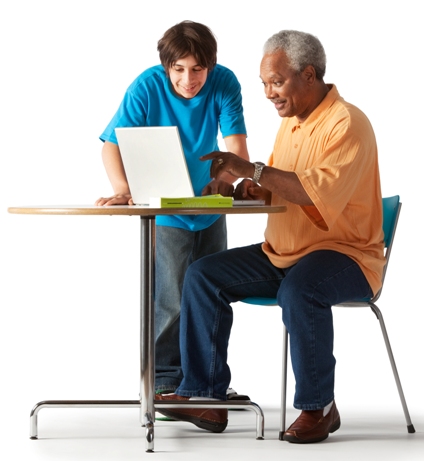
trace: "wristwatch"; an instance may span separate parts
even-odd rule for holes
[[[266,166],[264,163],[260,162],[254,162],[255,169],[254,174],[252,178],[253,182],[254,182],[257,184],[258,184],[262,173],[263,168]]]

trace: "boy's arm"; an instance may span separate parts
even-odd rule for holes
[[[231,152],[244,159],[249,161],[249,156],[247,146],[246,135],[242,134],[234,135],[223,138],[228,152]],[[229,174],[229,180],[233,183],[236,178]]]
[[[112,205],[133,205],[131,196],[128,185],[127,180],[118,145],[107,141],[105,141],[102,150],[102,158],[106,171],[114,192],[113,196],[104,198],[104,197],[99,198],[94,204],[100,206],[105,205],[107,206]]]

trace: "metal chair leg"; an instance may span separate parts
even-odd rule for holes
[[[385,343],[387,351],[396,383],[402,406],[406,420],[408,433],[415,433],[415,429],[411,421],[406,401],[401,384],[400,379],[395,362],[393,354],[382,314],[379,308],[373,303],[369,303],[372,310],[376,316],[379,322]]]
[[[384,321],[383,316],[379,308],[374,303],[369,303],[370,307],[376,316],[379,322],[385,343],[392,370],[397,387],[407,425],[407,429],[408,433],[415,433],[415,429],[412,423],[406,401],[394,358]],[[281,440],[285,431],[286,419],[286,404],[287,382],[287,368],[288,346],[288,333],[284,325],[283,327],[283,341],[282,374],[281,406],[279,440]]]
[[[279,440],[283,440],[283,435],[285,431],[286,421],[286,406],[287,384],[287,371],[288,349],[288,333],[286,328],[283,324],[283,336],[282,359],[282,375],[281,398],[280,423]]]

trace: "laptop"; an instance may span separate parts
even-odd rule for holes
[[[135,205],[149,206],[151,198],[168,197],[166,198],[194,197],[194,192],[177,126],[151,126],[149,127],[117,127],[115,131],[131,195]],[[262,205],[266,202],[260,200],[234,200],[232,205],[249,206]]]
[[[185,158],[177,126],[129,127],[115,128],[115,130],[130,191],[134,204],[139,205],[149,205],[151,197],[193,197],[194,193]]]

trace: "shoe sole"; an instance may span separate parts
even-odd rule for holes
[[[301,439],[291,435],[288,435],[284,434],[283,437],[283,441],[287,441],[287,442],[300,444],[315,443],[322,441],[328,438],[329,433],[334,433],[336,431],[340,428],[341,424],[341,422],[340,417],[330,428],[328,433],[321,437],[319,437],[312,439]]]
[[[161,413],[166,416],[175,420],[189,422],[193,424],[202,429],[204,429],[214,433],[219,433],[223,432],[226,428],[228,423],[228,419],[227,421],[221,423],[208,420],[204,420],[200,418],[188,415],[177,413],[179,414],[175,414],[171,411],[167,409],[161,409]]]
[[[156,416],[155,419],[155,421],[171,422],[175,422],[176,420],[172,418],[165,416]]]

